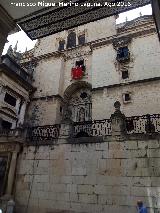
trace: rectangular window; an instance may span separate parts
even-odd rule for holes
[[[124,94],[123,95],[123,99],[124,103],[131,102],[131,94],[130,93],[126,93]]]
[[[122,79],[126,79],[129,78],[128,70],[124,71],[122,71]]]
[[[12,123],[8,122],[9,121],[2,120],[2,124],[0,125],[2,125],[2,129],[11,129]]]
[[[79,67],[84,65],[84,60],[79,60],[81,61],[76,61],[76,66],[80,66]]]
[[[76,66],[81,67],[82,67],[82,70],[85,71],[84,60],[79,60],[81,61],[76,61]]]
[[[65,40],[61,40],[60,42],[59,40],[59,46],[58,50],[60,51],[64,50]]]
[[[85,34],[78,36],[78,45],[84,45],[85,43]]]
[[[127,46],[125,47],[120,47],[117,52],[117,59],[119,62],[123,61],[121,62],[128,60],[129,60],[130,56],[128,47]]]
[[[11,95],[7,93],[5,95],[4,101],[12,106],[14,106],[15,108],[16,104],[16,98]]]

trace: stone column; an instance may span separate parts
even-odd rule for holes
[[[4,86],[1,86],[0,97],[0,102],[3,102],[5,97],[6,90]]]
[[[111,115],[111,119],[112,131],[112,136],[117,136],[117,137],[119,136],[120,137],[125,135],[126,134],[126,130],[125,115],[120,111],[120,107],[121,105],[119,101],[116,101],[114,104],[115,110],[114,114]]]
[[[8,175],[7,187],[6,192],[7,195],[11,195],[12,194],[13,184],[15,176],[15,172],[17,160],[17,155],[19,151],[19,145],[16,145],[15,149],[12,153],[12,157],[11,160],[10,167]]]
[[[70,123],[62,123],[60,129],[60,133],[59,138],[64,139],[70,138],[70,137],[72,134],[72,124]]]
[[[73,130],[73,126],[72,122],[73,123],[71,119],[71,112],[68,108],[67,106],[64,108],[63,115],[61,124],[59,138],[62,139],[66,139],[71,137],[72,135]]]
[[[20,99],[19,97],[16,102],[16,106],[15,107],[18,115],[18,113],[19,109],[21,100]]]
[[[21,126],[24,122],[24,118],[26,109],[27,103],[28,102],[24,101],[21,107],[20,114],[19,115],[18,126]]]

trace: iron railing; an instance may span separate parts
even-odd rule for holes
[[[74,123],[73,133],[73,137],[83,137],[83,136],[87,137],[96,136],[100,136],[111,135],[111,120],[109,119],[105,119],[103,120],[95,120],[86,122],[82,122]]]
[[[57,139],[59,136],[60,128],[60,124],[54,124],[56,125],[52,125],[40,126],[32,127],[29,131],[29,136],[31,139],[32,140],[48,140]]]
[[[140,116],[136,116],[128,117],[126,119],[126,125],[127,133],[130,134],[139,134],[156,133],[160,133],[160,114],[155,114],[151,115],[147,114],[147,115]]]
[[[82,122],[73,123],[72,133],[69,133],[68,137],[72,137],[76,138],[81,137],[106,136],[112,135],[112,129],[111,120],[109,119],[106,119],[102,120],[97,120]],[[127,134],[145,134],[160,133],[160,114],[149,115],[148,113],[148,115],[138,116],[127,117],[126,120],[126,130]],[[29,127],[28,135],[31,141],[50,140],[59,139],[57,138],[63,137],[63,131],[64,125],[57,124],[55,125],[38,126],[30,128]],[[15,130],[0,130],[0,135],[3,136],[16,136],[21,135],[21,131],[18,131],[18,129],[13,129]],[[60,132],[61,130],[61,134],[60,136]]]

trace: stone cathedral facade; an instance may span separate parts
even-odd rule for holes
[[[142,16],[136,19],[116,25],[116,15],[111,17],[92,22],[39,39],[34,49],[21,55],[11,48],[3,58],[3,65],[1,69],[2,76],[5,80],[5,84],[1,84],[1,100],[2,104],[0,110],[1,115],[0,164],[0,179],[3,184],[0,188],[0,204],[6,211],[7,207],[6,202],[12,198],[15,203],[15,212],[20,213],[34,212],[47,213],[119,213],[136,212],[136,200],[143,200],[149,211],[158,213],[160,209],[159,201],[160,197],[159,190],[160,184],[159,177],[160,139],[159,135],[160,131],[160,45],[152,16]],[[15,71],[14,76],[9,75],[11,67]]]
[[[50,125],[60,123],[63,119],[66,108],[71,112],[71,119],[73,122],[105,119],[109,118],[114,109],[113,105],[116,100],[120,101],[122,105],[122,109],[126,116],[130,116],[148,114],[154,114],[159,112],[159,101],[157,96],[159,89],[158,82],[159,74],[159,42],[157,38],[153,21],[150,16],[144,16],[133,21],[117,25],[114,17],[107,18],[52,35],[45,38],[39,39],[37,46],[33,51],[33,59],[36,60],[37,64],[34,74],[34,80],[33,84],[37,89],[33,96],[33,100],[30,105],[29,118],[33,125]],[[78,71],[79,66],[80,75],[76,76]],[[76,72],[74,77],[72,72]]]

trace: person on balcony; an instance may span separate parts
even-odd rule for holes
[[[137,202],[137,207],[138,213],[147,213],[147,208],[144,206],[142,201],[140,200],[138,201]]]

